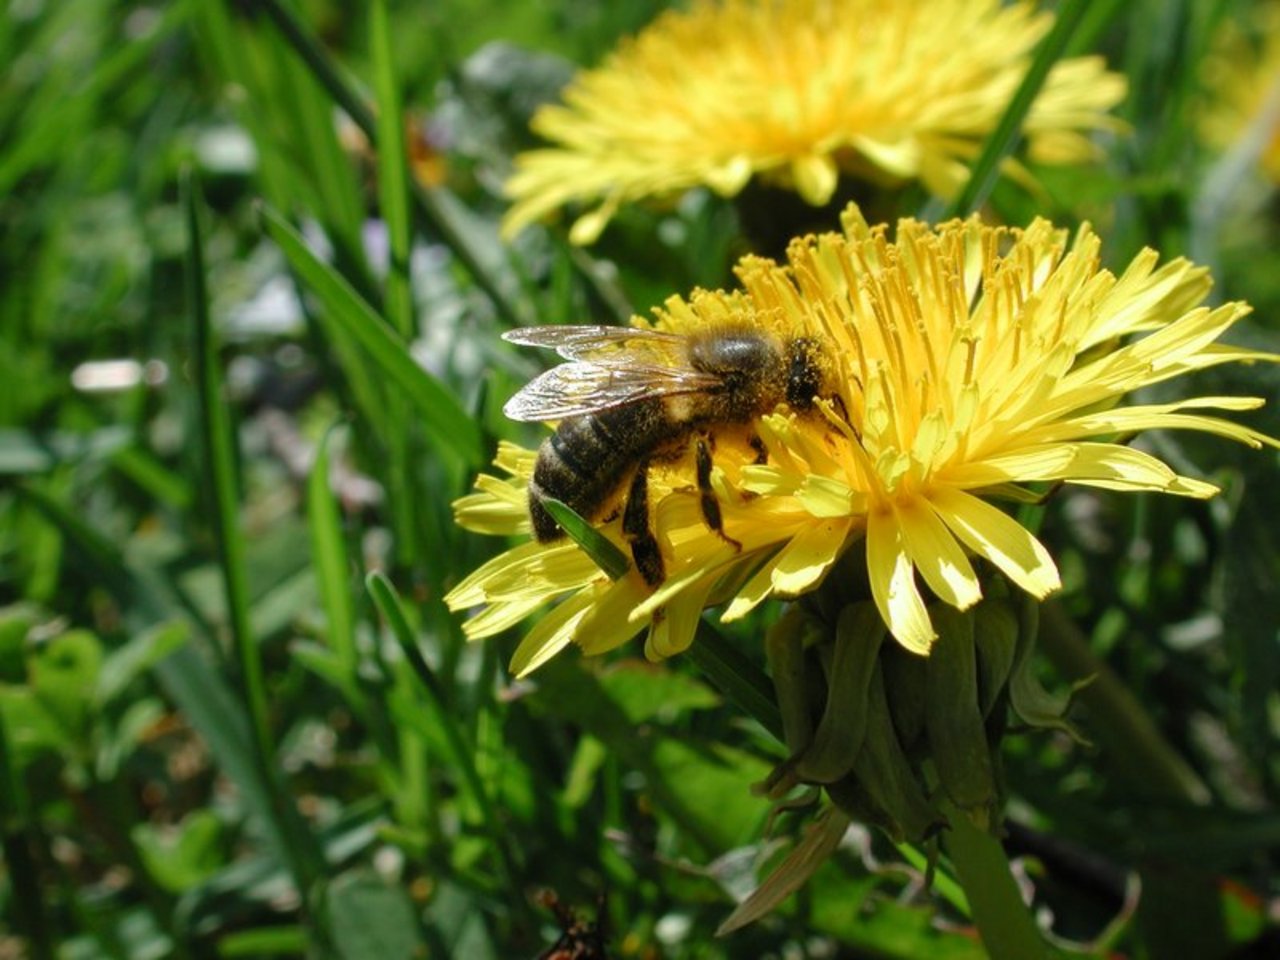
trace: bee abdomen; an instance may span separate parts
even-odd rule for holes
[[[546,498],[557,499],[591,521],[638,462],[658,444],[672,438],[673,426],[666,417],[661,400],[647,400],[601,413],[565,420],[540,448],[529,490],[529,506],[534,535],[539,542],[546,542],[561,538],[565,534],[541,503]]]

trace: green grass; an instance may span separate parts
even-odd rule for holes
[[[652,666],[634,645],[598,662],[567,652],[524,681],[505,671],[520,632],[469,645],[441,597],[501,545],[456,528],[450,509],[504,438],[533,443],[539,433],[504,420],[500,405],[536,368],[499,333],[536,321],[613,322],[699,284],[724,285],[740,241],[734,206],[708,196],[673,210],[627,210],[590,251],[570,249],[558,227],[501,244],[499,183],[516,151],[532,143],[527,117],[577,63],[594,63],[661,4],[325,2],[12,3],[0,17],[0,686],[0,957],[536,957],[559,933],[536,893],[547,888],[584,917],[602,916],[613,957],[980,957],[954,872],[944,859],[932,894],[914,891],[929,854],[869,840],[885,871],[844,847],[775,914],[720,940],[713,933],[750,887],[773,834],[795,838],[805,823],[752,790],[786,754],[764,663],[763,621],[706,628],[690,655]],[[1259,904],[1280,895],[1280,766],[1276,766],[1280,549],[1277,458],[1209,439],[1157,436],[1160,456],[1223,484],[1228,494],[1209,504],[1068,493],[1048,503],[1041,533],[1062,565],[1066,589],[1046,616],[1062,626],[1038,673],[1053,691],[1093,673],[1075,720],[1090,744],[1042,734],[1010,736],[1003,757],[1016,845],[1043,857],[1029,868],[1062,936],[1137,957],[1213,957],[1277,935]],[[1204,104],[1197,73],[1216,25],[1254,10],[1246,0],[1142,0],[1133,4],[1068,2],[1038,68],[1066,53],[1099,52],[1129,77],[1128,133],[1107,142],[1098,166],[1044,173],[1042,195],[980,176],[957,202],[1018,223],[1040,211],[1067,225],[1092,219],[1116,265],[1147,244],[1212,265],[1219,299],[1250,298],[1256,312],[1238,336],[1263,350],[1280,344],[1275,188],[1254,172],[1226,195],[1195,129]],[[154,381],[98,393],[72,385],[79,364],[121,358],[149,362]],[[1259,366],[1206,373],[1199,392],[1278,396],[1276,372]],[[435,137],[446,179],[424,185],[405,160],[406,118]],[[976,163],[992,173],[1018,140],[1017,102]],[[1147,893],[1136,916],[1122,913],[1125,877],[1142,875]],[[1125,763],[1124,743],[1146,738],[1149,766]],[[907,190],[896,212],[946,208]],[[1250,422],[1280,435],[1276,403]],[[497,39],[511,45],[504,58],[477,53]]]

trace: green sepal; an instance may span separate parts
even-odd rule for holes
[[[832,783],[844,777],[853,767],[867,733],[868,690],[874,676],[878,675],[877,660],[886,628],[874,604],[862,602],[845,607],[839,616],[828,676],[828,690],[824,711],[811,742],[795,761],[795,771],[801,780],[817,783]]]
[[[909,757],[914,757],[925,745],[925,715],[927,699],[927,658],[910,652],[897,643],[883,646],[881,653],[881,664],[892,718],[900,743]]]
[[[975,607],[973,628],[977,659],[979,704],[982,718],[989,718],[996,704],[1000,703],[1017,657],[1019,637],[1019,626],[1017,616],[1004,602],[997,600],[984,600]]]
[[[1032,653],[1038,632],[1039,604],[1029,598],[1021,606],[1019,618],[1018,646],[1008,685],[1009,703],[1014,713],[1023,724],[1036,729],[1054,729],[1064,732],[1079,744],[1088,745],[1088,741],[1066,718],[1073,694],[1091,682],[1092,678],[1077,682],[1067,694],[1053,695],[1044,688],[1034,671]]]
[[[850,824],[850,818],[842,810],[827,808],[807,827],[801,840],[760,886],[749,895],[717,929],[716,936],[723,936],[751,923],[770,912],[805,884],[838,846]]]
[[[926,664],[927,688],[926,721],[932,759],[942,787],[957,807],[965,811],[979,828],[988,830],[999,799],[988,741],[979,702],[973,610],[962,612],[939,602],[929,611],[938,635]]]
[[[792,605],[781,618],[767,630],[765,638],[765,652],[784,731],[784,741],[791,755],[797,755],[807,747],[813,739],[815,724],[815,715],[809,695],[809,671],[805,640],[812,621],[800,606]]]
[[[919,842],[935,834],[945,822],[928,798],[919,778],[903,751],[894,727],[882,673],[877,664],[867,691],[866,736],[853,768],[853,776],[861,793],[887,815],[888,822],[883,818],[874,819],[895,841]],[[847,779],[828,789],[837,804]]]

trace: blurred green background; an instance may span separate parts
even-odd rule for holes
[[[537,367],[498,339],[504,328],[541,321],[618,322],[694,285],[723,286],[744,246],[734,205],[700,192],[660,209],[626,210],[589,252],[568,247],[561,226],[498,242],[502,184],[534,108],[665,5],[658,2],[337,2],[8,0],[0,27],[0,957],[538,957],[563,931],[537,892],[550,889],[621,957],[982,957],[959,901],[877,836],[847,844],[779,914],[721,941],[712,933],[802,817],[768,824],[769,804],[750,790],[784,751],[685,661],[647,665],[634,647],[602,664],[566,654],[524,682],[505,673],[518,634],[467,647],[441,595],[502,545],[454,528],[450,510],[501,438],[536,442],[538,431],[504,421],[500,405]],[[1222,483],[1226,494],[1211,503],[1069,491],[1052,499],[1043,530],[1068,586],[1050,610],[1074,641],[1045,660],[1051,686],[1102,671],[1075,715],[1090,744],[1040,734],[1008,741],[1011,841],[1057,934],[1099,957],[1275,957],[1278,902],[1280,499],[1276,457],[1209,439],[1156,436],[1147,441],[1177,468]],[[1072,52],[1101,51],[1132,85],[1120,112],[1130,126],[1096,167],[1043,173],[1042,196],[1002,183],[986,213],[1018,224],[1041,212],[1066,225],[1091,219],[1113,267],[1147,244],[1212,266],[1218,299],[1248,298],[1257,311],[1238,336],[1260,349],[1280,350],[1279,205],[1247,137],[1271,134],[1262,117],[1230,143],[1204,141],[1204,117],[1230,109],[1209,81],[1223,24],[1237,28],[1237,65],[1257,64],[1263,92],[1269,6],[1228,0],[1098,0],[1077,31]],[[1268,397],[1253,425],[1280,436],[1280,378],[1262,367],[1214,371],[1197,389]],[[1173,758],[1171,779],[1150,778],[1109,747],[1109,728],[1135,722]],[[731,634],[759,662],[761,620]],[[929,198],[906,190],[893,214],[913,215]],[[1142,876],[1145,909],[1133,912],[1134,876]]]

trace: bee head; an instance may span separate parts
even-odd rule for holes
[[[798,338],[790,342],[788,349],[788,374],[786,392],[786,400],[792,408],[798,410],[806,410],[812,407],[815,399],[821,393],[824,379],[824,368],[819,343],[811,338]]]

